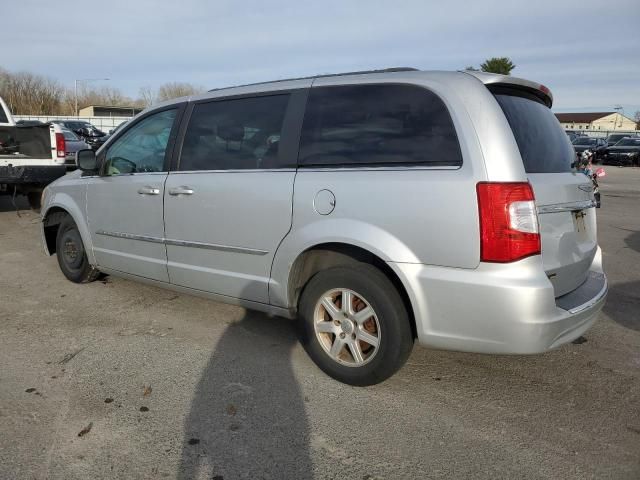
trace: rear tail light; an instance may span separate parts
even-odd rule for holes
[[[55,135],[56,143],[57,157],[65,158],[65,146],[66,148],[64,135],[61,133],[56,133]]]
[[[512,262],[523,258],[541,253],[541,244],[533,190],[528,182],[504,183],[481,182],[477,184],[477,189],[480,223],[481,251],[481,261],[503,263]]]

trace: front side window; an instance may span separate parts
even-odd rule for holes
[[[453,123],[445,104],[437,95],[423,88],[410,85],[360,85],[317,87],[311,90],[304,120],[299,159],[300,166],[323,166],[390,165],[407,164],[433,166],[458,166],[462,164],[462,155]]]
[[[165,171],[165,156],[169,138],[176,114],[176,109],[171,109],[152,114],[134,125],[110,146],[105,156],[105,174],[112,175],[146,172],[160,172]]]
[[[279,156],[281,132],[289,98],[288,94],[213,101],[195,105],[186,131],[180,158],[179,171],[212,170],[263,169],[277,168],[282,165]]]

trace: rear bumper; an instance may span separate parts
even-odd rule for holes
[[[592,326],[605,302],[608,288],[606,278],[601,268],[601,256],[599,248],[587,280],[584,284],[563,297],[555,298],[553,287],[542,269],[540,257],[532,257],[509,265],[482,264],[475,270],[454,269],[411,264],[391,264],[408,288],[409,296],[413,306],[419,343],[423,346],[442,349],[495,354],[529,354],[542,353],[578,338]]]
[[[66,171],[65,164],[60,165],[42,166],[0,166],[0,184],[32,184],[47,185],[56,179],[65,175]]]

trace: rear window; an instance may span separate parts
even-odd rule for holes
[[[613,135],[610,135],[608,138],[608,139],[613,141],[617,141],[623,138],[625,138],[626,135],[622,134],[623,135],[617,134]]]
[[[621,140],[617,143],[616,142],[616,146],[640,146],[640,139],[635,139],[628,138]]]
[[[597,143],[597,139],[583,138],[585,137],[580,137],[576,139],[573,142],[574,145],[594,145]]]
[[[414,164],[430,166],[458,166],[462,164],[462,157],[454,126],[448,111],[442,100],[432,92],[418,86],[389,84],[385,85],[357,85],[311,88],[304,121],[299,159],[300,166],[349,166]]]
[[[495,96],[503,111],[513,132],[516,141],[527,173],[551,173],[570,172],[572,164],[575,160],[575,153],[559,122],[549,108],[533,98],[504,94],[496,94]]]
[[[8,123],[8,119],[6,114],[5,114],[4,110],[1,105],[0,108],[0,123]]]

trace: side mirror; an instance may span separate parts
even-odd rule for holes
[[[76,166],[84,172],[94,172],[98,170],[98,164],[96,156],[94,151],[90,149],[84,149],[76,152]]]

